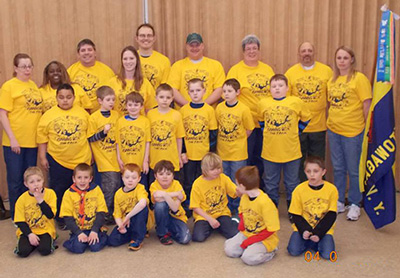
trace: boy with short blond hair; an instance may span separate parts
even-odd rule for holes
[[[226,175],[222,173],[222,161],[220,157],[214,153],[208,152],[201,161],[202,174],[193,184],[190,201],[190,209],[193,209],[193,216],[195,221],[192,237],[193,241],[202,242],[206,240],[210,236],[212,231],[216,230],[222,234],[225,238],[230,238],[237,234],[237,223],[231,219],[231,213],[228,207],[228,202],[227,195],[233,198],[237,197],[235,184]]]
[[[187,226],[187,218],[184,210],[181,204],[186,198],[185,193],[180,183],[176,180],[174,180],[174,165],[169,160],[161,160],[155,165],[154,169],[155,181],[151,184],[150,189],[151,201],[154,205],[154,212],[156,224],[156,232],[162,244],[169,245],[173,243],[172,239],[181,244],[187,244],[191,238],[189,230]]]
[[[131,92],[126,97],[126,107],[128,114],[118,119],[116,130],[117,155],[119,166],[122,172],[125,164],[137,164],[141,169],[142,176],[141,179],[141,183],[146,187],[147,191],[149,186],[147,174],[149,170],[149,154],[151,137],[150,130],[150,121],[144,116],[140,114],[144,104],[144,98],[139,92]]]
[[[228,257],[240,257],[245,264],[252,265],[256,265],[271,260],[274,256],[277,249],[279,240],[277,232],[280,228],[278,211],[271,199],[263,192],[259,188],[260,180],[258,170],[256,166],[247,166],[240,169],[236,172],[237,190],[240,196],[242,195],[239,208],[239,212],[240,222],[238,228],[240,232],[232,238],[225,241],[225,252]]]
[[[298,185],[293,192],[289,211],[292,215],[294,224],[292,226],[294,231],[291,236],[287,248],[290,255],[295,256],[301,255],[308,249],[318,251],[321,257],[328,260],[336,259],[335,246],[333,235],[337,213],[338,192],[336,186],[322,179],[326,172],[324,161],[321,157],[309,156],[305,159],[304,168],[308,180]]]
[[[71,231],[69,240],[65,241],[63,245],[68,250],[73,253],[84,253],[87,248],[94,252],[100,251],[107,243],[107,234],[100,229],[105,224],[105,216],[107,212],[107,208],[102,190],[95,184],[91,184],[93,177],[93,172],[92,167],[85,163],[81,163],[74,168],[73,175],[73,179],[74,183],[64,194],[61,205],[60,217],[63,217],[68,229]]]
[[[108,244],[111,246],[118,246],[129,242],[128,248],[133,251],[136,251],[140,249],[146,233],[146,226],[148,215],[148,195],[143,185],[139,184],[141,175],[140,167],[136,164],[125,164],[122,173],[122,178],[125,185],[117,191],[115,195],[114,202],[115,205],[114,214],[115,221],[117,225],[111,233],[108,239]]]
[[[37,167],[29,167],[24,174],[24,183],[28,190],[19,197],[16,203],[14,220],[17,227],[17,233],[18,241],[17,246],[14,252],[21,257],[27,257],[33,251],[37,249],[41,255],[50,255],[55,249],[53,244],[56,237],[56,232],[54,220],[57,208],[56,195],[52,189],[44,188],[44,177],[42,171]]]
[[[100,105],[100,109],[94,112],[89,118],[88,137],[94,157],[97,168],[101,176],[101,186],[106,202],[109,213],[106,216],[106,224],[113,224],[113,219],[112,214],[114,207],[113,200],[115,192],[120,186],[120,174],[116,150],[115,127],[119,117],[119,113],[113,110],[115,99],[115,94],[113,89],[108,86],[101,86],[96,91],[97,99]]]
[[[282,169],[286,191],[287,205],[289,208],[292,192],[299,183],[298,173],[300,164],[301,155],[299,135],[307,125],[311,118],[311,114],[301,99],[294,96],[286,96],[288,89],[288,79],[282,74],[276,74],[270,80],[270,89],[272,98],[263,99],[259,102],[258,111],[261,128],[263,129],[263,142],[262,155],[264,167],[264,172],[263,179],[266,191],[265,191],[278,208],[279,200],[279,186]]]

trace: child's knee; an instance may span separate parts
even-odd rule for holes
[[[225,241],[224,248],[225,253],[228,257],[235,258],[241,257],[241,256],[243,253],[243,249],[231,239],[229,239]]]

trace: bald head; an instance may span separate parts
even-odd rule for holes
[[[304,66],[308,67],[313,65],[315,61],[314,58],[314,46],[309,42],[304,42],[299,46],[298,50],[298,54],[300,63]]]

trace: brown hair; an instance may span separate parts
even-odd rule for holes
[[[19,53],[15,55],[13,60],[13,64],[15,67],[19,67],[18,66],[20,59],[30,59],[30,61],[33,67],[33,64],[34,66],[32,58],[27,54],[23,53]],[[13,75],[15,78],[16,74],[15,70],[14,69]]]
[[[30,167],[26,169],[23,176],[24,180],[24,182],[28,182],[27,181],[30,176],[36,175],[40,176],[43,180],[44,182],[44,176],[42,170],[38,167],[34,166],[36,167]]]
[[[272,76],[269,83],[271,84],[273,81],[277,81],[281,80],[285,82],[286,86],[288,86],[288,80],[286,76],[282,74],[274,74],[276,75]]]
[[[165,91],[170,91],[172,95],[173,96],[174,96],[173,89],[170,85],[166,83],[163,83],[159,85],[156,90],[156,96],[160,93],[158,92]]]
[[[128,163],[130,164],[125,164],[123,169],[122,172],[122,176],[125,172],[125,171],[129,170],[131,172],[137,172],[140,177],[141,173],[140,167],[137,164],[133,163]]]
[[[345,46],[341,46],[335,51],[334,60],[334,72],[332,80],[332,82],[335,82],[340,75],[340,72],[337,66],[336,61],[336,56],[338,51],[341,50],[342,50],[348,53],[351,57],[351,67],[348,73],[346,82],[349,82],[355,75],[357,71],[355,69],[356,60],[354,51],[349,47]]]
[[[317,164],[320,168],[325,169],[325,164],[324,160],[320,157],[316,156],[309,156],[305,159],[304,164],[304,169],[306,168],[307,164]]]
[[[222,169],[222,161],[220,157],[216,154],[212,152],[209,152],[202,158],[201,165],[202,174],[207,177],[207,173],[211,170],[216,169]]]
[[[190,80],[187,82],[187,86],[189,89],[190,85],[194,84],[199,83],[204,90],[204,87],[205,89],[204,84],[203,80],[202,80],[198,78],[194,78]]]
[[[166,171],[172,172],[174,175],[174,166],[171,161],[167,160],[159,160],[161,161],[157,162],[154,168],[154,173],[156,174],[165,170]]]
[[[110,95],[115,95],[115,94],[114,90],[110,87],[105,85],[100,87],[96,90],[97,99],[98,98],[102,100],[107,96]]]
[[[121,64],[119,73],[117,75],[118,80],[120,80],[122,84],[122,88],[125,89],[126,85],[126,83],[125,78],[126,80],[125,70],[122,62],[123,56],[125,52],[129,51],[133,53],[136,59],[136,63],[134,77],[133,76],[134,83],[134,87],[135,91],[140,91],[140,89],[143,83],[143,76],[141,68],[141,64],[139,56],[135,47],[131,46],[126,46],[121,52]]]
[[[89,172],[91,177],[92,175],[93,177],[93,170],[91,166],[85,163],[81,163],[79,164],[74,168],[73,172],[73,176],[75,176],[76,175],[78,171],[82,171]]]
[[[235,177],[238,183],[243,185],[246,189],[246,190],[250,190],[254,189],[259,188],[260,181],[259,172],[256,166],[246,166],[241,168],[235,173]]]
[[[153,33],[153,36],[155,36],[155,31],[154,27],[150,24],[149,23],[145,23],[140,25],[137,27],[136,33],[136,36],[140,35],[139,34],[139,30],[144,27],[147,27],[151,29]]]
[[[96,47],[93,41],[87,38],[83,39],[77,44],[77,52],[79,53],[81,47],[85,45],[89,45],[92,46],[95,51],[96,51]]]
[[[60,68],[61,72],[61,77],[60,84],[65,83],[71,84],[70,78],[68,74],[67,70],[64,65],[60,62],[56,61],[52,61],[44,68],[43,73],[43,79],[41,87],[43,87],[50,83],[50,81],[48,75],[50,66],[54,64],[58,66]]]
[[[136,92],[132,92],[128,94],[127,94],[125,98],[125,101],[126,103],[130,102],[139,103],[142,105],[144,104],[144,99],[142,95],[140,93]]]
[[[223,84],[223,86],[230,86],[236,91],[238,91],[240,88],[240,84],[238,80],[234,78],[230,78],[232,79],[227,79]]]

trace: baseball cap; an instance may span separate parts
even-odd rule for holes
[[[192,33],[188,34],[186,41],[187,44],[193,43],[194,42],[203,43],[203,41],[201,35],[197,33]]]

